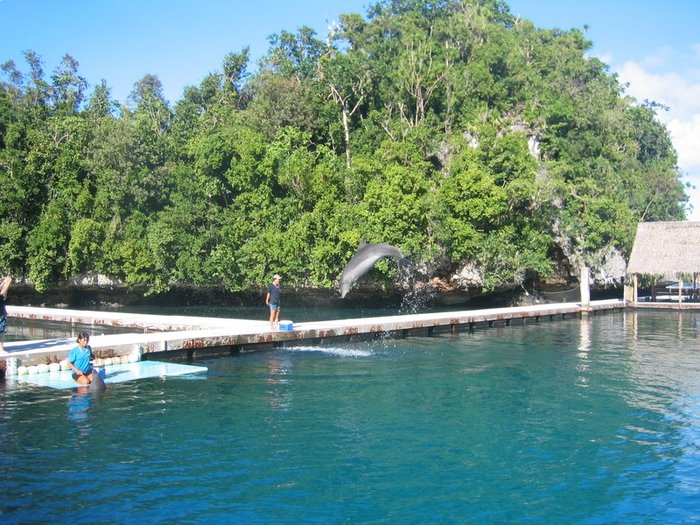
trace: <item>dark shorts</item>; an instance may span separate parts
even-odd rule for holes
[[[93,371],[93,369],[92,368],[87,371],[88,372],[83,372],[83,375],[88,376],[86,375],[90,375]],[[73,379],[76,380],[79,378],[78,374],[74,372],[72,375]]]

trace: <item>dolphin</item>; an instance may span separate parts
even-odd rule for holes
[[[99,372],[99,370],[95,368],[93,371],[93,379],[89,386],[89,390],[92,395],[98,395],[104,392],[106,388],[106,385]]]
[[[380,258],[387,257],[394,257],[398,262],[400,267],[410,264],[410,260],[404,257],[401,251],[397,248],[388,244],[382,243],[367,243],[361,238],[358,250],[349,261],[343,271],[340,281],[340,288],[341,298],[345,297],[354,283],[372,267]]]

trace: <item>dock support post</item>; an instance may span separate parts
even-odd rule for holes
[[[588,267],[582,264],[581,269],[580,283],[581,303],[582,311],[591,311],[590,302],[590,276]]]
[[[636,273],[632,277],[632,283],[624,285],[624,296],[625,301],[635,303],[638,301],[638,294],[637,290],[638,284],[638,277]]]

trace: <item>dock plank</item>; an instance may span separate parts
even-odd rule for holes
[[[7,306],[8,316],[13,317],[101,325],[107,324],[139,330],[131,333],[96,335],[89,341],[94,351],[120,356],[140,352],[147,359],[152,355],[160,359],[182,359],[183,352],[191,356],[203,350],[229,352],[233,349],[251,350],[341,338],[347,339],[391,333],[431,332],[435,329],[458,329],[475,325],[533,319],[561,317],[589,312],[620,310],[626,306],[623,300],[593,301],[584,307],[579,303],[559,303],[517,307],[413,314],[392,316],[316,321],[295,323],[292,331],[271,330],[268,322],[242,319],[151,315]],[[62,360],[75,344],[74,340],[64,339],[6,342],[7,357],[17,357],[24,365],[44,363],[56,356]],[[160,330],[143,333],[143,328],[152,328]]]

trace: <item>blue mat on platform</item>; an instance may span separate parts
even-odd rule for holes
[[[104,380],[106,384],[122,382],[145,378],[179,376],[207,372],[207,367],[155,361],[138,361],[140,362],[112,365],[102,367],[106,374]],[[19,384],[28,384],[58,389],[77,388],[77,384],[72,377],[72,372],[68,370],[54,372],[38,373],[30,375],[14,376],[8,379]]]

